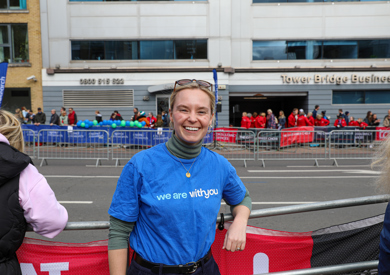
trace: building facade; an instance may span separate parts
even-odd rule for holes
[[[366,116],[367,111],[373,111],[381,120],[390,108],[390,7],[389,1],[329,2],[281,2],[270,0],[153,1],[55,1],[41,0],[43,103],[45,109],[65,107],[73,107],[80,119],[91,119],[98,109],[106,120],[115,109],[127,120],[132,116],[134,107],[156,114],[168,108],[174,81],[180,79],[201,79],[214,83],[212,68],[218,70],[219,100],[222,105],[222,112],[218,114],[220,126],[239,125],[242,112],[264,112],[271,108],[275,114],[282,110],[288,115],[294,107],[311,112],[318,103],[333,122],[340,108],[356,118]]]
[[[41,75],[42,71],[41,33],[40,30],[41,26],[40,17],[40,5],[39,0],[24,0],[16,1],[10,0],[0,1],[0,29],[1,33],[0,44],[0,62],[9,62],[2,107],[4,109],[13,112],[18,108],[25,107],[28,109],[32,108],[35,113],[37,108],[43,106],[42,91],[42,79]]]

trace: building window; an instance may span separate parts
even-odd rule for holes
[[[14,10],[18,10],[25,9],[27,8],[26,1],[27,0],[0,0],[0,9]]]
[[[356,91],[333,91],[332,98],[332,104],[390,104],[390,90],[358,90]]]
[[[390,40],[331,40],[321,41],[309,40],[307,41],[253,41],[253,60],[289,60],[302,59],[306,60],[317,59],[352,59],[375,58],[390,58]]]
[[[193,59],[207,59],[207,40],[146,40],[142,41],[71,41],[72,55],[72,60],[154,60]]]
[[[284,3],[289,2],[287,3],[302,2],[336,2],[335,0],[253,0],[253,3]],[[337,0],[337,2],[340,2],[340,1],[345,2],[357,2],[376,1],[388,1],[386,0]]]
[[[0,24],[0,62],[16,63],[29,62],[29,52],[28,37],[27,24]]]

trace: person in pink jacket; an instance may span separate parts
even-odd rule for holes
[[[29,156],[23,153],[24,145],[23,134],[18,119],[12,114],[4,110],[0,110],[0,217],[0,274],[5,275],[11,274],[16,275],[22,274],[20,268],[16,253],[23,241],[28,224],[32,227],[35,232],[45,237],[52,238],[59,234],[66,226],[68,219],[68,214],[66,210],[57,200],[53,191],[48,184],[44,176],[40,174],[33,164]]]

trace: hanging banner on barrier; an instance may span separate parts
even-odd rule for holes
[[[376,140],[381,141],[382,141],[386,139],[390,132],[390,128],[388,127],[376,127]]]
[[[309,126],[301,127],[283,129],[281,132],[280,143],[280,148],[284,147],[289,146],[293,144],[300,143],[298,144],[304,143],[308,143],[313,141],[314,133],[314,127]]]
[[[225,223],[224,231],[216,230],[215,240],[212,246],[212,252],[219,267],[222,275],[247,275],[333,265],[374,260],[378,258],[379,252],[379,238],[383,225],[384,214],[369,218],[310,232],[286,232],[247,226],[247,243],[244,251],[228,252],[222,248],[226,232],[231,223]],[[25,238],[24,242],[17,252],[23,275],[74,275],[85,274],[104,275],[109,274],[107,250],[107,241],[100,241],[82,244],[61,243]]]
[[[236,143],[237,129],[231,128],[216,128],[215,137],[217,141],[231,143]]]

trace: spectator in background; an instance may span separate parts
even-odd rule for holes
[[[169,127],[168,115],[166,111],[162,111],[162,117],[163,123],[163,127]]]
[[[135,107],[133,110],[134,114],[131,120],[134,121],[138,120],[139,112],[138,108]],[[163,112],[164,114],[164,111]]]
[[[284,129],[286,125],[286,118],[284,113],[285,112],[281,110],[279,113],[278,121],[279,127],[279,129]]]
[[[24,123],[25,123],[25,117],[24,117],[22,112],[21,109],[19,109],[19,108],[15,110],[15,116],[21,124]]]
[[[138,120],[141,124],[142,121],[145,121],[145,126],[143,127],[149,127],[150,125],[149,121],[148,120],[145,115],[145,113],[146,112],[142,111],[140,112],[139,113]]]
[[[244,128],[249,129],[251,125],[251,122],[247,115],[247,112],[243,112],[242,114],[241,127]]]
[[[384,116],[383,122],[387,117],[389,120],[390,116],[390,108],[388,111],[388,114]],[[387,127],[389,126],[384,126]]]
[[[257,116],[255,123],[255,128],[265,128],[266,122],[265,113],[263,112],[261,112],[259,116]]]
[[[115,121],[116,119],[116,114],[114,113],[112,113],[110,117],[111,122],[112,121]]]
[[[148,115],[147,119],[150,125],[149,124],[149,128],[155,128],[155,125],[157,121],[158,120],[154,117],[152,112],[151,111]]]
[[[390,127],[390,111],[389,109],[389,114],[384,117],[383,124],[384,127]]]
[[[43,110],[39,107],[37,108],[38,112],[35,116],[34,123],[34,125],[39,126],[41,124],[45,124],[46,120],[46,116],[44,112],[41,111]]]
[[[313,121],[314,119],[315,118],[317,117],[317,113],[319,110],[320,106],[319,105],[315,105],[315,107],[312,113],[313,118],[314,116]]]
[[[22,113],[24,118],[26,118],[26,117],[28,113],[28,111],[24,105],[22,108],[21,106]]]
[[[276,126],[278,122],[274,115],[273,114],[272,110],[270,109],[267,110],[266,124],[266,128],[270,129],[274,129],[278,128]]]
[[[123,118],[116,109],[114,112],[116,115],[116,120],[118,120],[122,121],[123,119]]]
[[[368,124],[364,122],[362,118],[358,118],[358,120],[357,120],[359,124],[359,127],[365,129],[368,125]]]
[[[251,128],[255,128],[255,122],[258,115],[257,112],[254,112],[252,116],[251,118],[250,116],[251,124]]]
[[[364,120],[362,121],[364,122],[368,125],[370,125],[372,118],[372,112],[370,111],[368,111],[366,116]]]
[[[348,126],[356,127],[360,127],[359,122],[354,120],[354,117],[351,116],[349,120]]]
[[[67,126],[68,124],[68,117],[66,111],[66,110],[63,106],[61,109],[60,118],[59,116],[60,122],[60,126]]]
[[[307,118],[311,124],[311,126],[314,126],[315,124],[315,120],[313,116],[313,114],[314,113],[310,112],[307,114]]]
[[[330,121],[328,117],[326,115],[326,110],[325,110],[321,112],[322,118],[326,120]]]
[[[296,108],[294,108],[292,112],[288,118],[288,123],[287,127],[295,127],[297,126],[298,116],[298,109]]]
[[[164,125],[163,127],[164,123],[162,119],[162,115],[160,114],[158,114],[157,117],[156,127],[159,128],[164,127]]]
[[[338,117],[341,115],[341,117],[345,119],[345,114],[344,114],[342,109],[339,109],[338,112],[337,118]]]
[[[300,112],[298,116],[297,125],[298,127],[309,126],[314,126],[314,124],[311,124],[311,123],[305,115],[304,111],[302,110],[304,109],[300,109]]]
[[[29,111],[28,109],[28,114],[26,115],[27,123],[33,124],[35,120],[35,115],[32,111],[31,108]]]
[[[378,127],[380,124],[380,119],[378,119],[376,114],[372,114],[372,118],[370,123],[369,126],[374,126]]]
[[[51,114],[50,122],[50,126],[57,125],[59,126],[60,124],[60,119],[58,115],[57,116],[56,111],[57,110],[53,109],[51,111],[52,116]]]
[[[343,115],[339,113],[337,116],[337,118],[334,124],[334,126],[338,128],[345,127],[347,126],[346,122]]]
[[[323,115],[317,114],[315,122],[315,126],[319,126],[321,127],[328,126],[330,123],[330,121],[323,118],[322,116]]]
[[[95,121],[96,119],[98,123],[102,122],[103,121],[102,116],[100,113],[100,111],[96,110],[95,113]]]
[[[349,115],[349,111],[346,111],[344,117],[345,120],[348,126],[349,123],[349,118],[350,120]]]
[[[69,111],[68,116],[68,125],[73,126],[77,123],[77,116],[73,108],[69,108],[68,111]]]

